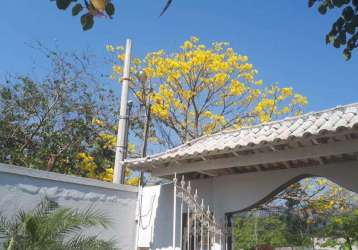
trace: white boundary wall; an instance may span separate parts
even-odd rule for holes
[[[79,177],[19,167],[0,163],[0,210],[3,215],[8,216],[12,216],[19,209],[27,210],[32,208],[40,202],[41,198],[45,196],[57,202],[62,206],[74,208],[85,209],[92,206],[99,211],[107,215],[113,222],[110,229],[101,231],[94,229],[92,233],[99,234],[102,239],[113,239],[117,242],[117,247],[122,250],[130,250],[134,249],[136,229],[135,215],[137,200],[137,188],[124,185],[120,185]]]
[[[217,222],[221,224],[225,222],[225,214],[245,209],[251,206],[276,192],[283,190],[291,181],[300,179],[306,176],[320,176],[325,177],[338,184],[350,190],[358,193],[358,165],[355,161],[354,163],[339,163],[330,165],[262,172],[223,176],[199,180],[194,180],[191,182],[192,190],[198,189],[199,198],[204,198],[206,205],[210,205],[210,210],[214,212]],[[168,250],[172,249],[173,192],[173,184],[161,185],[163,186],[148,187],[144,188],[145,199],[143,199],[142,214],[146,230],[141,230],[139,236],[140,247],[151,247],[152,250]],[[177,212],[176,239],[176,245],[179,246],[180,218]],[[177,211],[180,211],[180,206],[177,202]]]

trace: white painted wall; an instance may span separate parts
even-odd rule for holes
[[[99,181],[83,178],[18,167],[2,164],[0,162],[0,210],[4,216],[12,216],[19,209],[29,210],[38,204],[42,197],[46,196],[51,199],[66,207],[85,209],[91,206],[104,213],[113,220],[112,227],[108,230],[99,230],[94,229],[92,233],[99,234],[104,239],[114,239],[117,243],[118,248],[122,250],[130,250],[134,249],[135,237],[136,229],[135,214],[137,198],[137,188],[123,185],[116,185]]]
[[[281,170],[264,172],[259,172],[237,175],[231,175],[202,180],[192,181],[193,190],[198,189],[199,197],[204,198],[206,205],[210,205],[211,211],[214,211],[216,219],[219,223],[224,223],[225,213],[237,211],[245,209],[262,200],[276,190],[277,192],[283,190],[290,181],[305,176],[320,176],[325,177],[338,184],[354,192],[358,192],[358,165],[350,163],[344,163],[331,165]],[[148,231],[141,232],[139,238],[144,240],[140,243],[151,247],[151,249],[171,249],[172,239],[173,196],[173,185],[160,186],[144,188],[146,195],[160,195],[153,201],[158,203],[153,206],[156,207],[155,218],[150,226],[151,237],[147,236]],[[142,215],[152,206],[149,201],[144,201],[143,206]],[[176,232],[179,232],[180,220],[178,216]],[[179,233],[177,236],[177,246],[179,246]],[[180,203],[178,202],[177,212],[179,208]]]
[[[157,218],[158,202],[161,192],[161,186],[151,186],[143,189],[139,201],[139,209],[141,213],[139,220],[138,236],[137,241],[137,246],[145,248],[150,248],[151,244],[154,240],[154,224]]]

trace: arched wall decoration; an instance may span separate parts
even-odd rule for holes
[[[287,182],[283,184],[269,194],[265,197],[252,205],[246,208],[240,210],[228,212],[224,214],[227,215],[235,214],[247,211],[252,209],[258,206],[267,202],[273,198],[276,195],[283,191],[288,187],[293,184],[302,180],[303,179],[308,178],[319,177],[321,176],[316,176],[308,174],[303,174],[293,178]]]
[[[225,214],[235,212],[244,211],[253,207],[258,204],[266,201],[276,194],[283,190],[291,184],[303,178],[310,177],[323,177],[353,192],[358,192],[358,165],[355,163],[340,163],[323,166],[315,166],[303,168],[280,170],[275,171],[259,172],[235,175],[221,176],[209,179],[192,180],[192,186],[198,189],[200,193],[206,197],[206,200],[214,210],[219,220],[223,220]]]

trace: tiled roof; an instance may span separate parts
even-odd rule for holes
[[[286,118],[282,120],[261,124],[254,126],[239,129],[223,131],[209,136],[204,136],[188,142],[177,147],[164,152],[146,157],[147,158],[131,159],[126,161],[127,166],[137,168],[148,164],[159,165],[167,162],[188,159],[218,153],[223,153],[252,147],[257,145],[296,139],[312,136],[335,132],[343,130],[354,129],[358,129],[358,103],[348,105],[335,107],[336,108],[321,111],[308,113],[300,116]]]

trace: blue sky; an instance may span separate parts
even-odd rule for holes
[[[106,56],[105,44],[123,44],[126,38],[132,38],[134,42],[134,54],[139,57],[150,51],[163,48],[168,51],[176,49],[182,41],[193,35],[200,37],[202,43],[210,43],[214,41],[228,41],[235,50],[242,54],[246,54],[260,73],[260,78],[269,83],[278,82],[282,85],[292,86],[297,91],[309,97],[310,103],[306,111],[322,109],[358,101],[358,52],[354,53],[352,59],[348,62],[344,61],[340,50],[325,45],[324,37],[338,13],[330,13],[325,16],[319,15],[316,9],[308,9],[306,0],[277,0],[273,1],[261,0],[254,1],[250,0],[176,0],[164,17],[158,17],[165,0],[113,0],[117,7],[117,12],[113,20],[98,19],[94,28],[88,32],[82,32],[78,17],[71,17],[70,11],[65,12],[57,10],[54,3],[47,0],[21,0],[17,1],[3,1],[0,28],[0,77],[9,72],[27,73],[31,71],[38,55],[28,45],[40,41],[49,47],[57,43],[63,50],[89,50],[101,57]],[[119,86],[115,83],[108,81],[108,85],[119,90]]]

